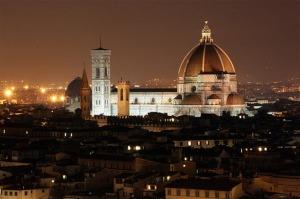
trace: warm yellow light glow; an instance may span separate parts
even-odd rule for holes
[[[63,101],[65,100],[65,96],[60,96],[60,101],[64,102]]]
[[[46,89],[44,88],[40,88],[40,92],[44,94],[45,92],[46,94]]]
[[[22,87],[26,90],[30,89],[29,88],[29,85],[25,85]]]
[[[263,151],[262,147],[258,147],[258,151],[260,152]]]
[[[135,146],[135,150],[137,151],[141,150],[141,146]]]
[[[57,96],[56,95],[52,95],[50,98],[51,102],[55,103],[57,100]]]
[[[10,97],[13,95],[13,91],[11,89],[7,89],[3,91],[5,92],[4,93],[5,97],[9,98]]]
[[[14,85],[13,87],[12,85],[11,90],[14,91],[15,89]]]

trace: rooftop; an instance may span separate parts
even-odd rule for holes
[[[172,182],[165,187],[170,188],[182,188],[193,189],[210,190],[229,191],[240,183],[239,181],[225,178],[213,178],[211,179],[183,179],[177,180]]]
[[[177,88],[130,88],[130,92],[177,92]],[[113,92],[117,92],[117,88],[114,87],[110,90]]]

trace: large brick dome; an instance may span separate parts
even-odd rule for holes
[[[213,39],[211,39],[211,32],[206,22],[204,27],[202,31],[202,37],[199,44],[190,50],[184,58],[179,68],[178,77],[182,78],[189,77],[196,77],[200,74],[235,74],[235,69],[233,64],[226,52],[213,42]]]

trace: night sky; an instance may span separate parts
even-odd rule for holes
[[[86,63],[88,74],[90,74],[90,49],[99,47],[99,36],[101,35],[103,47],[108,48],[112,50],[111,70],[112,80],[124,79],[132,81],[140,81],[153,78],[176,79],[179,66],[183,56],[200,40],[203,21],[208,19],[214,41],[224,49],[230,56],[237,70],[238,79],[242,81],[275,81],[300,76],[300,0],[136,0],[0,0],[0,80],[15,80],[22,79],[31,83],[49,83],[53,82],[62,83],[81,75],[84,63]]]

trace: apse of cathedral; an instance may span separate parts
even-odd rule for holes
[[[127,115],[144,116],[151,112],[155,112],[178,116],[182,115],[201,116],[201,114],[211,114],[222,115],[225,111],[234,116],[245,112],[245,104],[242,96],[237,93],[237,80],[235,67],[226,52],[214,42],[211,31],[206,20],[202,32],[202,36],[198,43],[185,55],[179,68],[177,80],[177,88],[130,88],[129,82],[125,81],[120,81],[115,87],[111,87],[110,72],[110,62],[111,50],[100,47],[96,49],[91,50],[92,72],[92,85],[91,116],[100,115],[111,116],[118,115],[122,116]]]

